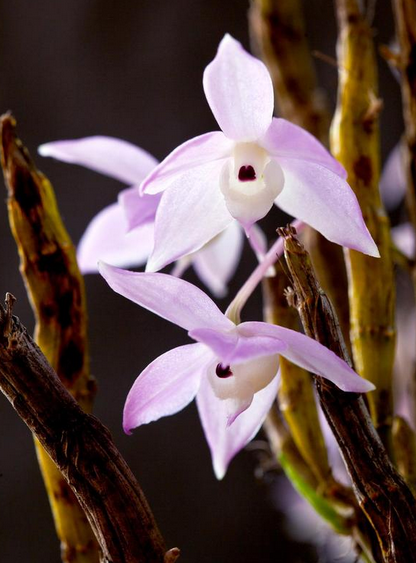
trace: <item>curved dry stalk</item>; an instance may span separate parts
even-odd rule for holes
[[[14,298],[7,294],[5,308],[0,304],[0,388],[19,415],[39,441],[44,449],[59,469],[84,510],[102,550],[101,563],[174,563],[180,554],[176,547],[165,553],[164,543],[147,502],[136,480],[112,441],[110,433],[97,418],[84,412],[66,389],[40,350],[16,317],[12,317],[11,310]]]

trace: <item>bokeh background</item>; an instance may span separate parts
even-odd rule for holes
[[[202,93],[202,73],[226,31],[249,47],[246,0],[163,0],[143,1],[123,0],[44,0],[37,2],[0,0],[0,111],[12,110],[17,118],[19,134],[55,188],[63,218],[74,241],[78,241],[88,222],[101,208],[115,200],[121,184],[87,170],[36,156],[37,145],[48,141],[101,134],[119,137],[141,146],[160,159],[187,138],[218,128]],[[184,332],[114,294],[98,275],[86,276],[90,323],[92,371],[100,384],[94,413],[110,428],[116,442],[145,491],[168,546],[182,548],[181,562],[308,562],[319,561],[314,547],[294,541],[286,527],[279,499],[290,486],[276,472],[259,479],[255,472],[259,457],[252,448],[235,458],[224,481],[218,482],[213,475],[209,455],[194,405],[177,415],[142,428],[128,438],[121,430],[121,416],[125,397],[135,378],[150,361],[169,348],[188,342]],[[59,563],[59,549],[29,433],[5,399],[0,396],[0,561],[6,563]],[[32,331],[33,318],[19,273],[17,253],[8,226],[5,204],[0,207],[0,296],[10,290],[18,299],[15,312]],[[336,30],[332,2],[325,0],[304,1],[311,48],[335,57]],[[381,94],[385,101],[382,123],[384,158],[399,138],[402,130],[400,96],[397,83],[384,62],[380,59]],[[376,4],[376,43],[389,43],[393,35],[393,23],[388,1]],[[332,65],[317,59],[317,71],[333,105],[336,97],[337,71]],[[245,250],[243,263],[229,290],[232,297],[256,263],[249,250]],[[260,295],[251,300],[245,312],[253,319],[261,319]],[[285,219],[274,212],[264,225],[270,236]],[[185,278],[197,282],[191,271]]]

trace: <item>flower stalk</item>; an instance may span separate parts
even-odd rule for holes
[[[90,376],[87,342],[87,318],[83,278],[78,269],[74,248],[61,220],[51,184],[35,167],[27,151],[15,134],[16,121],[9,113],[1,117],[1,152],[3,169],[8,192],[8,210],[11,229],[17,245],[21,263],[21,271],[36,319],[35,340],[67,388],[87,413],[91,411],[96,389],[95,380]],[[84,513],[76,498],[59,471],[39,442],[35,439],[36,452],[49,499],[57,533],[61,543],[61,555],[63,563],[97,563],[99,558],[98,544]]]
[[[383,442],[391,452],[391,431],[393,407],[392,384],[392,373],[395,344],[395,291],[389,222],[382,204],[379,192],[380,155],[378,117],[380,106],[377,96],[376,64],[371,27],[356,0],[336,0],[336,9],[339,27],[338,50],[339,86],[337,107],[331,129],[331,149],[334,155],[344,166],[348,174],[348,180],[358,199],[367,225],[379,249],[381,258],[375,259],[352,250],[346,251],[351,321],[351,340],[355,367],[360,375],[374,383],[377,389],[369,398],[370,413]]]

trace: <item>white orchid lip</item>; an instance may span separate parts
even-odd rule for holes
[[[279,358],[278,354],[272,354],[234,365],[228,365],[221,363],[211,365],[208,371],[208,379],[217,398],[224,400],[230,400],[251,401],[253,395],[267,386],[277,374],[279,363]]]
[[[230,214],[242,224],[247,230],[253,224],[268,213],[277,197],[282,191],[284,184],[284,176],[280,165],[270,157],[266,150],[256,143],[236,143],[233,153],[233,157],[226,162],[223,167],[220,180],[220,188]]]

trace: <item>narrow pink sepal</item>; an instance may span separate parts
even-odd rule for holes
[[[243,412],[229,425],[229,414],[226,401],[222,401],[216,397],[207,379],[201,379],[201,385],[196,397],[197,405],[202,425],[211,453],[214,471],[218,480],[223,478],[230,462],[237,453],[246,446],[259,430],[276,397],[279,383],[279,377],[275,377],[266,387],[254,395],[251,405]]]
[[[217,131],[201,135],[191,139],[180,145],[165,158],[143,181],[140,186],[140,193],[154,194],[159,193],[167,189],[171,185],[173,181],[177,180],[194,168],[215,161],[222,161],[231,156],[234,143],[227,139],[222,132]]]
[[[114,178],[128,184],[138,184],[157,164],[157,160],[146,151],[124,140],[106,136],[93,136],[74,140],[64,140],[43,144],[38,149],[39,154],[66,162],[81,165]]]
[[[347,179],[347,173],[345,169],[316,138],[304,129],[282,118],[273,118],[272,123],[260,143],[269,153],[272,156],[277,157],[278,163],[280,157],[292,158],[313,163],[318,164],[327,168],[342,178]]]
[[[340,245],[359,251],[374,257],[380,257],[379,252],[365,224],[359,204],[354,193],[346,181],[333,172],[319,164],[288,158],[279,158],[278,160],[284,172],[285,181],[283,190],[276,200],[275,204],[289,214],[296,217],[313,227],[329,240]]]
[[[118,195],[118,201],[124,212],[127,225],[127,230],[131,230],[137,227],[154,221],[157,208],[160,202],[161,196],[159,195],[150,195],[146,194],[140,195],[138,187],[134,186],[120,191]]]
[[[104,263],[99,263],[99,271],[113,290],[161,317],[187,330],[203,327],[208,327],[226,330],[232,329],[234,325],[218,308],[206,294],[195,286],[185,281],[166,274],[154,273],[138,273],[116,268]]]
[[[189,344],[171,350],[154,360],[138,377],[132,387],[126,399],[123,416],[123,427],[125,432],[130,434],[132,429],[144,424],[157,420],[162,417],[177,413],[189,404],[194,398],[199,388],[201,380],[212,357],[206,347],[200,344]]]
[[[209,328],[197,328],[189,332],[190,337],[210,347],[223,364],[230,365],[243,363],[264,356],[268,356],[283,352],[287,347],[283,341],[273,336],[253,333],[248,335],[243,334],[239,327],[244,327],[245,323],[238,325],[234,330],[226,332]]]
[[[257,140],[265,133],[271,122],[272,118],[274,103],[273,87],[269,72],[264,64],[244,50],[241,44],[227,33],[220,43],[217,54],[213,61],[206,67],[203,78],[203,85],[206,97],[212,111],[218,123],[226,136],[230,139],[241,142],[248,142]]]
[[[243,232],[237,221],[234,221],[213,240],[200,249],[193,257],[192,264],[200,280],[207,286],[211,293],[217,297],[224,297],[227,292],[227,284],[233,276],[240,261],[243,248],[244,239]]]
[[[219,160],[191,169],[173,184],[163,195],[156,213],[155,228],[155,241],[154,250],[147,264],[147,271],[157,271],[170,263],[198,250],[210,241],[232,223],[233,219],[228,210],[218,186],[218,180],[222,164]]]
[[[285,349],[281,350],[280,354],[302,368],[330,380],[342,390],[348,392],[364,393],[375,389],[374,385],[357,374],[340,358],[330,350],[314,340],[298,332],[280,326],[257,322],[248,322],[239,325],[239,332],[249,337],[253,336],[274,337],[285,344]]]
[[[98,273],[98,261],[102,260],[119,267],[140,266],[145,264],[153,249],[154,231],[152,224],[143,225],[128,234],[126,221],[123,210],[117,202],[101,210],[92,220],[80,240],[77,250],[77,258],[80,269],[83,274]]]

